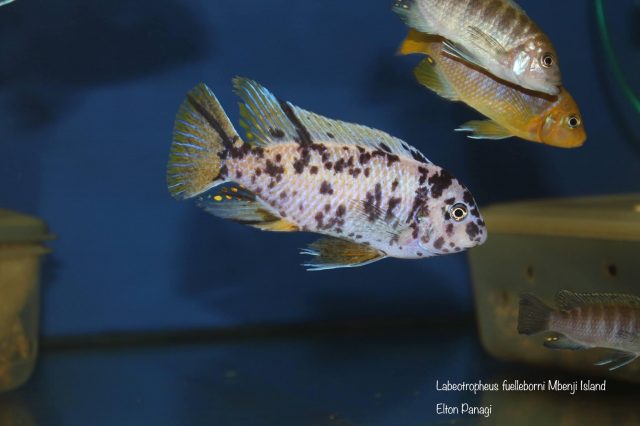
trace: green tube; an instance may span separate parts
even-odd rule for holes
[[[604,4],[604,0],[595,0],[596,17],[600,34],[606,55],[608,60],[611,64],[615,78],[622,89],[625,96],[632,105],[635,110],[640,114],[640,100],[634,91],[626,78],[614,51],[606,19]]]

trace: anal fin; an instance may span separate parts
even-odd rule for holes
[[[467,136],[472,139],[480,139],[499,140],[509,138],[514,136],[509,130],[492,120],[474,120],[463,124],[463,125],[454,130],[460,132],[471,132],[471,134]]]
[[[314,258],[308,262],[303,264],[308,270],[313,271],[362,266],[384,258],[385,254],[378,250],[372,247],[337,238],[329,237],[324,237],[310,244],[307,249],[302,250],[300,254],[314,256]]]
[[[269,206],[264,203],[248,190],[238,186],[226,186],[217,188],[216,191],[198,198],[197,202],[200,207],[212,214],[221,218],[252,226],[262,230],[278,232],[293,232],[299,230],[298,226],[278,216],[272,212]]]
[[[629,364],[637,359],[638,355],[634,353],[619,351],[613,351],[607,355],[597,362],[596,361],[595,365],[600,366],[608,366],[610,371],[616,370]]]

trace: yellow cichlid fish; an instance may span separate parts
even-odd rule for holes
[[[456,252],[484,243],[486,236],[485,224],[470,192],[449,173],[427,160],[419,151],[400,140],[378,130],[325,118],[280,100],[256,82],[236,77],[233,84],[241,100],[241,125],[246,129],[246,142],[239,137],[213,93],[203,83],[189,92],[177,115],[167,175],[168,187],[174,197],[180,199],[196,197],[199,205],[214,215],[270,231],[306,231],[324,234],[323,238],[311,244],[303,253],[313,257],[305,266],[313,270],[360,266],[388,257],[414,259]]]
[[[450,57],[446,52],[441,38],[427,35],[411,30],[401,47],[399,53],[404,54],[420,53],[428,55],[415,70],[416,77],[420,83],[445,98],[455,101],[461,101],[491,119],[483,121],[472,121],[464,124],[456,130],[472,132],[469,137],[476,139],[502,139],[514,136],[527,140],[563,148],[573,148],[582,146],[586,139],[582,118],[576,102],[563,87],[557,96],[550,96],[537,92],[531,92],[498,79],[485,71],[458,59]]]
[[[395,0],[394,9],[408,26],[423,33],[442,36],[446,39],[445,48],[449,54],[481,67],[499,78],[528,89],[552,95],[558,94],[561,83],[561,76],[556,52],[551,42],[544,33],[513,0]]]
[[[533,294],[525,294],[521,297],[518,322],[518,333],[526,335],[531,335],[549,331],[556,334],[547,338],[544,345],[551,349],[560,349],[581,350],[591,348],[603,348],[612,349],[612,353],[601,360],[595,365],[607,365],[612,370],[622,367],[632,362],[640,356],[640,298],[632,295],[618,294],[576,293],[566,290],[561,290],[556,294],[557,309],[551,308]]]

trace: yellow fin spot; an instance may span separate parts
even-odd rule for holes
[[[230,190],[235,193],[236,193],[238,192],[238,188],[234,187]]]
[[[222,197],[219,195],[217,195],[213,197],[215,201],[222,201]]]
[[[225,195],[225,198],[228,200],[232,200],[232,196],[228,195]]]
[[[299,227],[295,224],[285,219],[282,219],[270,222],[266,222],[253,225],[255,227],[266,231],[279,232],[294,232],[299,230]]]

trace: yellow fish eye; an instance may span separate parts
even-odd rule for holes
[[[468,209],[466,205],[462,203],[457,203],[449,208],[449,213],[452,218],[456,221],[459,222],[465,219],[468,215]]]
[[[555,61],[553,55],[550,53],[544,53],[541,57],[541,58],[540,62],[543,67],[548,68],[552,67],[554,65]]]
[[[567,117],[566,122],[569,128],[574,129],[578,128],[581,124],[581,120],[579,116],[575,115],[571,115]]]

